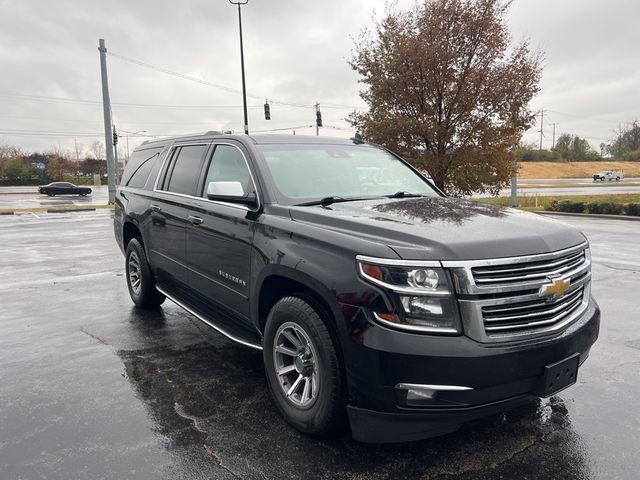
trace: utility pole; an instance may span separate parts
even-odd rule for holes
[[[553,129],[552,140],[552,151],[555,147],[555,127],[559,124],[555,122],[553,123],[552,124]]]
[[[518,206],[517,197],[517,176],[518,164],[515,160],[512,164],[511,188],[511,207],[515,208]]]
[[[108,85],[106,57],[106,48],[104,39],[99,39],[100,62],[101,68],[102,89],[104,122],[105,142],[106,159],[107,163],[108,187],[108,203],[113,204],[115,200],[116,186],[115,170],[116,170],[113,146],[111,107]]]
[[[542,150],[543,136],[543,126],[544,114],[544,110],[543,108],[540,112],[541,121],[540,122],[540,141],[539,148],[540,152]]]
[[[243,101],[244,119],[244,130],[245,134],[249,134],[248,125],[248,116],[246,94],[245,69],[244,65],[243,44],[242,26],[241,15],[241,5],[244,5],[248,3],[248,0],[240,1],[235,1],[229,0],[230,3],[238,6],[239,31],[240,37],[240,48],[241,64],[242,86]]]

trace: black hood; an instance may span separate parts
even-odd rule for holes
[[[464,200],[440,197],[367,200],[332,204],[327,207],[317,206],[291,207],[290,213],[293,220],[304,222],[381,242],[392,248],[404,259],[465,260],[516,256],[551,252],[583,243],[586,238],[577,230],[561,222],[513,209]]]

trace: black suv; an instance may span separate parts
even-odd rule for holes
[[[591,261],[588,243],[579,230],[533,214],[447,197],[405,161],[385,149],[357,140],[294,136],[243,136],[211,133],[148,142],[136,149],[127,165],[116,199],[114,227],[118,243],[126,257],[126,277],[132,300],[141,308],[158,307],[167,297],[206,324],[245,346],[262,350],[268,383],[277,407],[289,423],[306,434],[326,434],[341,429],[347,416],[354,439],[371,442],[389,442],[419,439],[454,431],[469,420],[509,409],[535,397],[549,396],[575,382],[578,370],[598,336],[600,312],[590,294]]]

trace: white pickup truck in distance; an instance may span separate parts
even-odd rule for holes
[[[593,175],[594,182],[599,180],[603,182],[607,179],[610,181],[614,180],[619,181],[624,178],[623,170],[603,170]]]

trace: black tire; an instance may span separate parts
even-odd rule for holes
[[[162,304],[167,297],[157,290],[155,278],[148,264],[145,251],[140,239],[134,237],[128,244],[126,249],[125,258],[126,280],[130,296],[135,305],[140,308],[156,308]],[[140,280],[134,285],[134,279]]]
[[[620,181],[620,177],[616,177],[616,181]]]
[[[327,323],[328,315],[314,299],[304,295],[283,297],[274,305],[268,316],[265,328],[263,356],[268,385],[278,409],[288,423],[301,432],[310,435],[322,436],[333,435],[342,431],[345,426],[345,388],[338,351],[337,341],[332,337]],[[287,396],[276,372],[274,351],[277,333],[281,327],[294,324],[301,329],[312,343],[316,356],[314,371],[318,380],[315,397],[308,406],[297,405]],[[301,375],[298,371],[293,371],[292,376]]]

